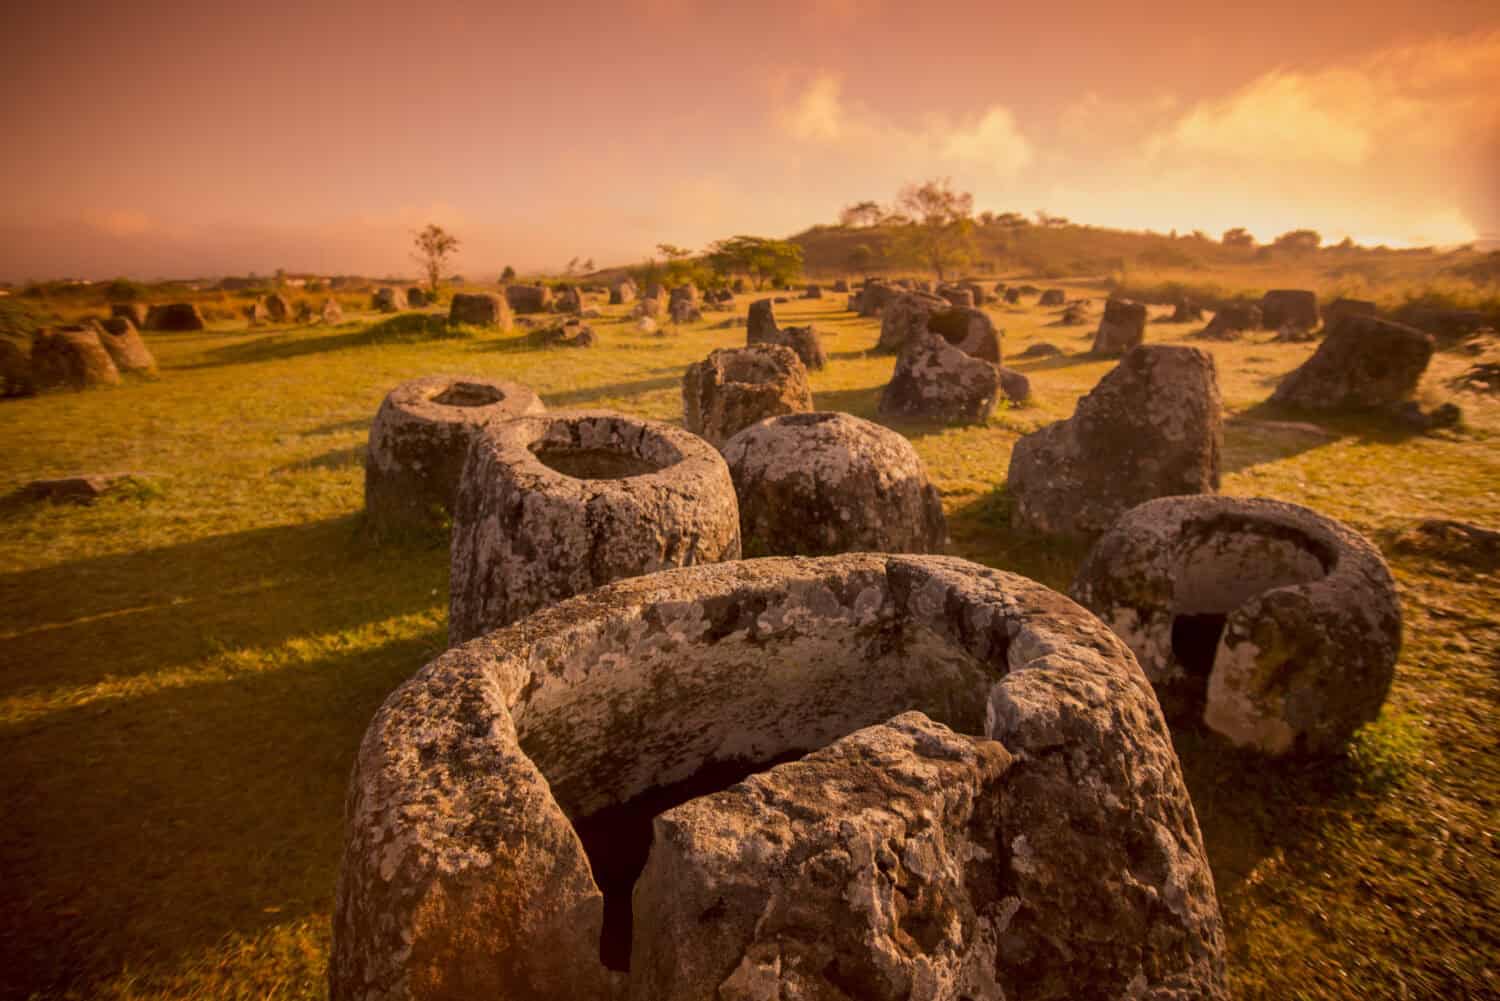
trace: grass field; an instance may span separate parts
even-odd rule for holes
[[[612,307],[596,350],[533,349],[523,333],[421,340],[365,318],[337,327],[147,335],[164,377],[109,390],[0,402],[0,495],[34,478],[128,469],[143,477],[135,491],[85,507],[3,502],[0,539],[0,998],[321,998],[346,780],[359,737],[386,694],[444,647],[448,565],[444,537],[376,547],[361,533],[362,453],[369,422],[386,390],[402,380],[443,371],[498,376],[531,384],[552,408],[601,407],[677,422],[682,370],[713,348],[743,343],[743,329],[717,329],[718,313],[667,338],[641,334]],[[1405,612],[1406,642],[1390,702],[1345,759],[1273,765],[1225,752],[1199,732],[1181,732],[1177,741],[1211,855],[1229,934],[1233,983],[1240,998],[1454,998],[1500,996],[1500,747],[1500,590],[1495,572],[1390,552]],[[1500,525],[1500,405],[1466,395],[1464,427],[1418,438],[1363,419],[1304,424],[1260,406],[1278,378],[1310,354],[1312,345],[1212,344],[1227,410],[1224,493],[1290,499],[1344,520],[1384,544],[1399,525],[1430,516]],[[1063,347],[1065,357],[1013,363],[1032,378],[1035,404],[998,413],[986,427],[905,427],[945,497],[954,553],[1065,588],[1081,555],[1012,536],[1002,482],[1017,436],[1065,416],[1111,365],[1082,357],[1092,328],[1052,328],[1044,311],[994,308],[1009,356],[1042,339]],[[894,360],[870,354],[878,324],[846,314],[840,297],[778,306],[781,321],[817,323],[832,363],[812,379],[817,406],[871,417]],[[1471,358],[1437,356],[1422,391],[1433,402]],[[1194,327],[1154,323],[1149,341],[1181,341]]]

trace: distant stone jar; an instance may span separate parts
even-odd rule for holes
[[[1315,292],[1308,290],[1283,290],[1267,291],[1261,301],[1262,322],[1266,329],[1279,330],[1285,326],[1306,331],[1316,328],[1320,322],[1318,299]]]
[[[1436,348],[1431,334],[1370,315],[1345,315],[1327,335],[1311,358],[1284,377],[1271,396],[1272,403],[1313,412],[1360,411],[1388,408],[1405,400],[1416,390]]]
[[[1171,345],[1145,345],[1133,350],[1077,404],[1073,416],[1022,437],[1013,448],[1007,481],[1014,528],[1037,534],[1089,539],[1105,532],[1124,511],[1157,497],[1218,491],[1222,445],[1222,409],[1213,357],[1200,349]]]
[[[477,437],[463,474],[455,510],[451,562],[449,637],[456,644],[515,621],[536,610],[610,581],[670,568],[740,558],[739,515],[729,471],[721,455],[702,438],[667,424],[610,413],[587,411],[527,418],[490,425]]]
[[[420,378],[397,386],[385,397],[372,424],[366,454],[365,501],[367,516],[377,535],[394,533],[434,524],[452,510],[466,455],[476,433],[489,422],[545,412],[545,406],[534,392],[522,384],[490,380],[478,376],[444,375]]]
[[[862,1001],[1028,998],[1226,998],[1223,936],[1211,872],[1171,740],[1149,687],[1121,641],[1079,607],[1035,582],[953,558],[861,554],[808,560],[768,559],[672,570],[594,590],[443,654],[390,696],[365,732],[349,783],[330,966],[331,1001],[414,1001],[419,998],[676,1000],[857,997]]]
[[[784,555],[824,555],[851,552],[940,552],[946,540],[946,525],[940,498],[914,448],[904,436],[869,421],[843,413],[814,412],[772,418],[746,428],[723,445],[739,502],[742,545],[747,556]]]
[[[120,384],[120,373],[95,328],[80,326],[65,326],[38,330],[33,335],[30,357],[32,380],[37,390],[62,389],[82,390]]]
[[[956,423],[976,423],[988,420],[1003,391],[1002,369],[989,361],[972,356],[952,344],[938,333],[929,330],[914,332],[907,340],[898,358],[890,381],[884,389],[879,402],[879,413],[884,417]]]
[[[158,367],[155,359],[134,325],[127,317],[112,316],[94,324],[99,340],[121,373],[153,378],[158,375]]]
[[[1200,496],[1161,498],[1128,511],[1094,546],[1072,586],[1072,596],[1110,626],[1131,648],[1157,690],[1167,718],[1188,721],[1198,718],[1234,743],[1273,755],[1338,752],[1358,727],[1376,718],[1389,690],[1401,644],[1401,611],[1394,581],[1380,553],[1366,539],[1337,522],[1308,509],[1274,500]]]
[[[683,381],[684,426],[690,431],[703,437],[716,447],[721,447],[739,431],[766,418],[813,410],[813,399],[805,367],[791,348],[770,344],[756,344],[744,348],[715,350],[706,360],[689,366]]]
[[[203,330],[206,326],[204,318],[198,306],[193,303],[172,303],[148,307],[146,329],[169,332],[189,332]]]
[[[506,300],[497,293],[455,293],[450,303],[448,321],[452,325],[463,324],[505,330],[509,330],[513,324],[512,312]]]
[[[384,313],[395,313],[408,308],[407,294],[401,289],[393,287],[382,287],[372,294],[371,308],[376,311]]]
[[[1120,356],[1143,343],[1148,316],[1146,306],[1142,303],[1112,298],[1107,301],[1095,338],[1091,354],[1108,357]]]

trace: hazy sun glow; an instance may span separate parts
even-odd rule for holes
[[[1260,5],[1255,14],[1174,0],[1143,9],[1096,1],[1025,10],[987,2],[931,10],[853,0],[737,6],[687,0],[502,9],[434,0],[416,17],[407,5],[294,6],[279,0],[247,10],[157,2],[129,6],[97,2],[17,10],[0,42],[11,98],[0,113],[13,153],[1,162],[0,278],[187,275],[276,270],[385,272],[405,269],[407,233],[430,219],[454,228],[465,241],[459,268],[474,275],[558,265],[576,256],[620,264],[641,259],[660,241],[694,247],[738,231],[781,236],[833,218],[844,203],[889,199],[905,181],[950,175],[984,210],[1052,213],[1090,224],[1213,233],[1243,225],[1264,240],[1298,226],[1390,246],[1465,242],[1500,230],[1500,7],[1457,0],[1362,5],[1358,17],[1283,0]]]

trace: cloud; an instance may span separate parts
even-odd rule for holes
[[[1413,150],[1428,158],[1471,140],[1481,115],[1492,113],[1494,97],[1500,90],[1500,33],[1468,39],[1441,39],[1379,51],[1351,63],[1312,71],[1273,70],[1223,98],[1199,102],[1168,127],[1152,136],[1145,145],[1149,154],[1161,157],[1193,156],[1319,163],[1358,168],[1390,155],[1399,160]]]
[[[959,162],[984,165],[1002,174],[1014,174],[1029,164],[1032,158],[1031,146],[1017,128],[1014,117],[1008,109],[994,105],[971,128],[952,130],[942,141],[943,156]]]
[[[146,213],[131,209],[116,209],[91,216],[86,221],[95,228],[111,236],[119,237],[136,236],[151,232],[154,227],[152,220]]]
[[[920,125],[905,125],[858,102],[844,99],[841,76],[827,71],[817,73],[787,100],[785,87],[779,88],[772,118],[781,133],[793,141],[848,157],[896,160],[906,158],[918,163],[936,161],[940,164],[958,165],[1001,176],[1013,176],[1032,162],[1032,145],[1019,129],[1010,109],[997,103],[965,122],[957,122],[939,114],[928,115]]]

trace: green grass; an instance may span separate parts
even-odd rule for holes
[[[444,647],[448,556],[441,535],[378,547],[362,532],[362,450],[369,422],[386,390],[404,379],[437,372],[490,374],[531,384],[551,407],[599,407],[679,421],[682,370],[714,348],[742,343],[743,329],[715,329],[716,314],[666,338],[641,334],[613,317],[594,323],[603,343],[595,350],[535,349],[523,333],[439,335],[422,320],[358,317],[342,327],[243,331],[231,320],[200,334],[148,334],[164,377],[109,390],[0,402],[0,495],[36,477],[132,470],[149,486],[89,507],[0,504],[0,801],[6,805],[0,832],[0,997],[299,998],[323,996],[329,912],[340,849],[344,789],[357,740],[385,695]],[[1177,740],[1216,873],[1230,938],[1233,983],[1242,998],[1479,997],[1497,990],[1496,710],[1500,687],[1496,575],[1404,555],[1392,558],[1404,599],[1407,643],[1387,711],[1343,759],[1277,766],[1226,753],[1198,731]],[[1304,502],[1372,534],[1429,515],[1500,524],[1500,413],[1494,403],[1465,397],[1466,427],[1437,437],[1406,437],[1379,423],[1349,419],[1310,426],[1260,407],[1276,378],[1309,355],[1311,345],[1212,344],[1228,409],[1224,491]],[[1003,479],[1017,437],[1065,415],[1111,364],[1083,358],[1088,328],[1048,328],[1048,312],[994,308],[1010,355],[1041,339],[1065,348],[1064,358],[1019,361],[1038,398],[977,428],[902,426],[926,461],[948,508],[954,553],[1065,588],[1082,553],[1011,535]],[[832,364],[812,379],[818,406],[871,417],[894,361],[871,353],[877,325],[842,312],[837,298],[778,306],[783,322],[817,322]],[[1470,358],[1437,357],[1423,392],[1432,401]],[[1193,327],[1158,324],[1150,340],[1180,341]]]

